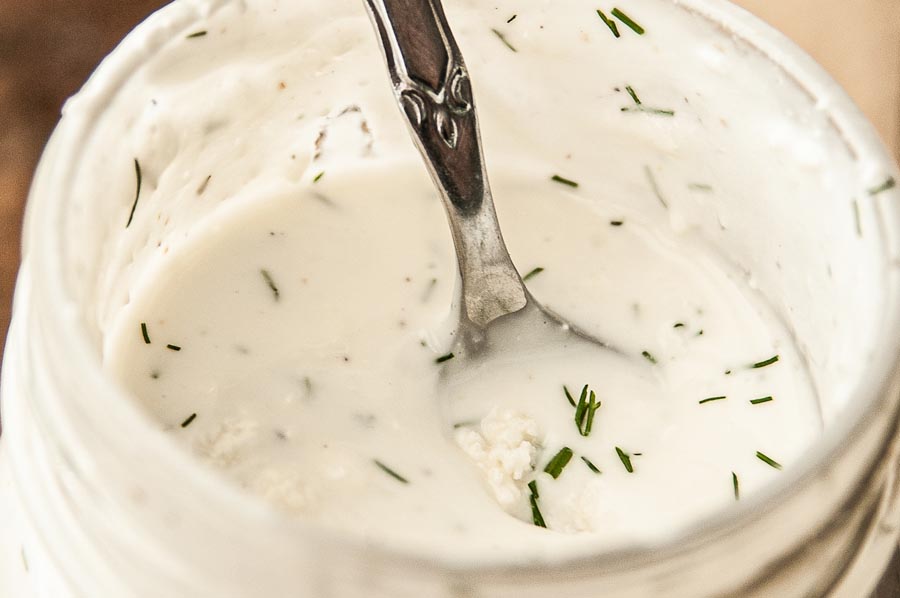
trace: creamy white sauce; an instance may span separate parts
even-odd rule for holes
[[[636,3],[635,16],[653,17],[654,35],[614,40],[592,10],[539,4],[529,12],[510,1],[497,11],[466,2],[449,3],[448,12],[472,71],[498,213],[514,260],[523,274],[540,267],[528,286],[544,304],[619,348],[626,356],[543,352],[485,369],[463,383],[447,384],[435,359],[448,351],[456,266],[441,207],[397,113],[362,7],[349,1],[300,8],[273,1],[226,4],[139,71],[115,104],[134,122],[126,144],[142,166],[143,183],[132,232],[145,244],[128,256],[134,276],[124,307],[112,302],[99,308],[113,317],[103,344],[107,367],[175,439],[238,484],[288,513],[384,545],[452,559],[518,561],[601,550],[666,537],[735,502],[735,477],[744,499],[783,474],[759,455],[790,469],[823,427],[816,396],[791,333],[757,291],[752,277],[720,256],[708,233],[742,225],[716,207],[741,172],[705,169],[679,141],[703,133],[707,121],[748,134],[756,126],[782,152],[816,174],[827,158],[811,144],[792,141],[790,114],[764,123],[741,123],[740,98],[685,98],[664,82],[641,77],[640,60],[587,76],[575,66],[613,43],[646,44],[636,55],[649,62],[665,43],[697,31],[695,55],[680,78],[727,77],[727,66],[743,50],[723,46],[696,20],[649,1]],[[577,397],[587,383],[601,401],[590,436],[579,435],[563,384]],[[508,116],[513,102],[560,106],[557,113],[532,123]],[[564,446],[574,451],[571,460],[556,480],[542,470]],[[635,106],[624,87],[631,84],[646,106],[673,110],[675,115],[621,111]],[[122,160],[121,193],[134,188],[132,163]],[[533,525],[531,480],[548,530]],[[517,51],[513,53],[484,23],[488,15]],[[584,135],[581,120],[590,118],[605,135]],[[551,180],[556,174],[579,182],[577,189]],[[752,369],[776,354],[778,362]],[[548,134],[566,143],[544,144]]]
[[[734,501],[733,471],[745,496],[781,473],[756,458],[756,450],[790,466],[814,436],[821,422],[801,364],[787,337],[749,290],[734,281],[701,247],[645,225],[639,215],[612,211],[540,175],[499,171],[493,176],[513,256],[523,269],[545,268],[529,282],[534,293],[551,307],[620,347],[629,357],[586,351],[526,356],[501,366],[493,362],[469,381],[446,385],[435,361],[447,348],[445,329],[454,288],[454,263],[440,203],[415,162],[392,166],[374,162],[352,169],[334,164],[319,181],[295,192],[263,193],[172,257],[165,272],[126,308],[109,344],[109,366],[173,435],[241,485],[293,514],[366,536],[374,542],[475,555],[500,550],[510,558],[531,558],[566,540],[607,546],[666,534]],[[589,437],[579,435],[563,384],[577,397],[583,384],[590,384],[602,402]],[[576,453],[557,480],[540,471],[564,445]],[[539,486],[539,507],[551,532],[533,527],[527,485],[534,478]],[[748,366],[777,354],[780,361],[763,369]],[[447,437],[445,418],[456,424],[455,443]],[[615,447],[632,456],[629,474]],[[574,538],[559,532],[593,532],[594,536]],[[378,462],[405,478],[405,484],[378,466]],[[753,406],[750,400],[768,396],[773,401]],[[698,402],[717,395],[728,399],[702,404]],[[593,473],[581,456],[603,472]]]

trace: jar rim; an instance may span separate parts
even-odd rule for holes
[[[900,301],[885,301],[886,306],[898,306],[888,311],[870,363],[854,393],[855,399],[842,409],[844,416],[830,426],[804,453],[804,458],[783,477],[740,504],[705,516],[679,533],[643,547],[624,547],[545,564],[449,566],[393,549],[364,546],[358,539],[290,518],[229,484],[224,478],[194,459],[160,432],[156,432],[120,386],[105,374],[84,322],[73,316],[75,301],[64,284],[64,202],[50,200],[55,195],[41,191],[73,177],[75,162],[63,164],[53,158],[60,149],[81,147],[109,101],[107,94],[121,88],[138,66],[155,54],[171,37],[163,33],[181,31],[196,22],[204,12],[223,4],[206,0],[183,0],[166,6],[138,26],[100,66],[81,91],[67,103],[62,120],[39,164],[28,204],[26,222],[27,259],[33,260],[33,282],[49,300],[72,309],[46,310],[56,341],[97,391],[90,400],[103,402],[104,416],[148,433],[145,441],[157,460],[185,479],[190,479],[198,491],[217,499],[223,507],[250,524],[265,523],[265,528],[286,527],[298,538],[330,538],[397,563],[490,576],[498,572],[525,576],[572,575],[664,562],[714,538],[751,526],[766,514],[775,497],[795,496],[809,486],[826,464],[842,451],[843,445],[898,400],[888,392],[900,379],[896,366],[900,356]],[[724,0],[679,0],[678,7],[699,16],[758,53],[784,73],[815,102],[817,98],[829,97],[828,107],[823,109],[852,153],[882,163],[896,173],[898,168],[876,133],[846,92],[810,57],[786,37],[745,10]],[[883,242],[900,244],[900,203],[893,202],[877,212],[885,231]],[[887,298],[898,297],[900,278],[894,268],[885,284]],[[48,225],[59,234],[45,234]],[[885,245],[883,252],[889,257],[892,248]],[[70,118],[74,111],[88,116]]]

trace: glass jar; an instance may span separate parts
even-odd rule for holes
[[[701,59],[717,65],[717,52],[734,52],[753,84],[741,89],[728,88],[729,69],[722,68],[703,86],[753,98],[746,120],[731,122],[743,145],[724,145],[730,134],[701,128],[685,135],[704,136],[711,153],[693,157],[728,191],[716,206],[674,198],[673,226],[694,226],[759,288],[796,339],[821,399],[826,431],[800,464],[767,490],[665,542],[560,563],[461,568],[414,555],[386,551],[283,516],[226,483],[158,430],[101,367],[105,318],[128,298],[127,279],[140,251],[140,240],[123,241],[119,199],[101,193],[123,148],[97,145],[95,131],[112,125],[108,107],[141,66],[227,3],[185,0],[156,13],[124,41],[66,110],[41,162],[29,200],[24,257],[2,377],[4,435],[0,451],[0,483],[14,532],[2,535],[5,594],[19,598],[327,596],[507,597],[581,596],[699,598],[858,598],[870,592],[897,544],[900,522],[897,476],[900,463],[900,372],[895,368],[900,351],[900,198],[896,189],[876,190],[899,173],[864,117],[821,69],[787,40],[735,6],[719,0],[683,0],[677,3],[635,2],[645,13],[685,12],[705,23],[713,42],[685,47],[681,57],[661,57],[650,76],[676,88],[686,82],[669,79],[670,60]],[[766,110],[789,110],[796,128],[778,133],[764,131]],[[766,168],[796,169],[792,189],[767,189]],[[815,178],[806,169],[811,156],[827,160],[830,171],[848,176]],[[789,106],[765,104],[769,86],[792,98]],[[552,117],[553,106],[528,105],[530,118]],[[683,90],[686,102],[705,103],[694,86]],[[788,148],[786,165],[770,150],[776,142]],[[338,9],[363,14],[360,6],[347,1]],[[491,153],[490,119],[485,119],[487,152]],[[209,216],[199,211],[187,216],[194,223]],[[477,62],[470,67],[479,82]]]

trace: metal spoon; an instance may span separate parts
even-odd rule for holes
[[[609,350],[605,343],[582,332],[538,303],[529,292],[509,255],[500,230],[488,182],[470,79],[460,51],[451,32],[439,0],[365,0],[372,21],[377,30],[397,101],[409,125],[412,136],[439,191],[447,213],[461,275],[459,320],[452,349],[455,359],[448,366],[458,371],[489,350],[493,354],[515,348],[533,348],[548,344],[563,345],[587,343]]]

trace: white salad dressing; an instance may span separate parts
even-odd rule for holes
[[[106,366],[174,439],[239,485],[292,515],[384,545],[454,560],[515,561],[579,554],[667,537],[759,490],[795,464],[822,428],[823,417],[793,334],[757,290],[750,263],[734,266],[716,250],[712,238],[742,224],[716,207],[745,175],[743,167],[724,168],[727,146],[700,142],[711,125],[745,137],[758,130],[772,151],[803,165],[827,188],[853,186],[846,173],[826,170],[827,155],[793,131],[795,114],[782,113],[798,91],[773,87],[769,120],[746,122],[740,97],[706,95],[734,75],[727,66],[746,51],[717,41],[702,20],[650,0],[633,3],[632,16],[653,15],[652,32],[640,37],[620,23],[616,39],[591,7],[537,3],[528,10],[511,1],[489,11],[476,2],[448,2],[447,11],[472,73],[498,215],[514,260],[538,300],[626,355],[529,355],[456,386],[441,379],[438,359],[447,352],[456,274],[454,257],[441,205],[399,117],[363,6],[352,0],[312,4],[264,1],[213,3],[204,22],[185,31],[131,77],[109,107],[131,130],[100,128],[96,138],[121,172],[111,193],[134,197],[136,163],[140,170],[140,196],[109,218],[132,219],[98,292]],[[673,85],[641,76],[640,62],[676,45],[690,58],[673,78],[698,81],[696,98],[672,93]],[[608,61],[601,72],[585,71],[591,56],[617,44],[645,44],[629,65]],[[564,385],[576,401],[586,383],[599,401],[589,434],[578,428]],[[766,171],[758,190],[788,192],[798,184],[789,172]],[[510,116],[510,104],[560,107],[531,122]],[[566,447],[573,454],[556,478],[543,470]],[[758,219],[751,204],[726,213]],[[708,151],[717,167],[705,169],[696,154]],[[548,529],[536,526],[535,505]]]
[[[647,226],[638,213],[614,212],[547,178],[522,184],[524,174],[499,170],[493,177],[512,253],[523,269],[545,268],[528,281],[534,293],[554,309],[616,344],[628,357],[592,352],[537,356],[482,372],[461,393],[443,391],[437,362],[449,341],[443,334],[454,287],[453,258],[440,203],[417,164],[333,169],[302,190],[264,193],[203,233],[170,260],[165,271],[125,309],[108,345],[109,366],[171,434],[244,487],[293,514],[366,536],[374,542],[476,555],[498,551],[528,559],[564,542],[611,545],[670,533],[703,514],[734,502],[733,471],[744,496],[780,474],[755,452],[790,466],[822,425],[803,368],[788,338],[759,302],[699,246]],[[590,384],[600,400],[589,437],[580,436],[563,384],[578,398],[583,384]],[[557,480],[540,472],[563,446],[575,452]],[[442,402],[455,403],[451,411],[475,416],[454,422],[457,445],[446,437]],[[550,531],[533,527],[528,481],[537,480],[540,510]],[[779,362],[755,369],[749,366],[776,356]],[[557,532],[593,532],[570,537]]]

